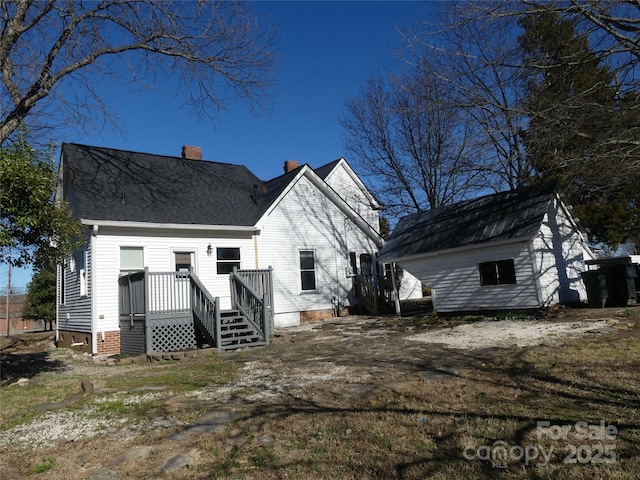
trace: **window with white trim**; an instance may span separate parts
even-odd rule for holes
[[[228,274],[232,272],[234,267],[236,268],[240,268],[240,248],[219,247],[216,249],[217,267],[217,274]]]
[[[120,275],[126,275],[138,271],[144,270],[144,251],[143,247],[127,247],[120,247]]]
[[[79,292],[81,297],[84,297],[88,295],[88,290],[87,267],[87,253],[86,249],[82,249],[78,255],[77,269],[78,267]]]
[[[312,250],[300,250],[299,254],[300,258],[301,291],[311,291],[316,290],[316,275],[315,252]]]
[[[516,284],[516,279],[515,268],[513,259],[499,261],[485,262],[479,264],[480,282],[482,286],[509,284]]]
[[[188,251],[175,251],[174,254],[174,263],[176,272],[189,273],[194,272],[195,260],[195,253]]]

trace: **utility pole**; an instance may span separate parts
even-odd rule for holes
[[[8,282],[6,296],[6,325],[7,331],[6,336],[9,337],[10,335],[10,306],[11,284],[11,255],[9,255],[8,270]]]

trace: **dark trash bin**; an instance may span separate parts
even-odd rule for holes
[[[589,306],[598,307],[623,307],[628,305],[630,301],[636,302],[638,293],[638,266],[633,264],[628,256],[589,261],[586,264],[598,265],[598,269],[582,272],[582,276],[587,292]]]
[[[590,270],[581,273],[582,278],[587,292],[588,304],[591,307],[604,307],[609,295],[607,285],[606,277],[605,273],[599,270]]]

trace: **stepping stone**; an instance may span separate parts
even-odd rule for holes
[[[233,446],[237,446],[245,444],[248,440],[248,436],[243,432],[239,433],[239,434],[229,437],[226,441],[227,444]]]
[[[232,422],[241,418],[240,414],[230,412],[225,410],[216,409],[208,412],[203,415],[194,425],[217,424],[224,424]]]
[[[439,371],[444,372],[450,375],[456,375],[461,372],[465,370],[466,368],[459,366],[445,366],[437,369]]]
[[[610,333],[617,332],[617,329],[613,327],[607,326],[603,326],[605,327],[594,328],[596,329],[587,330],[586,333],[599,334]]]
[[[226,424],[230,423],[241,418],[241,415],[220,409],[215,409],[206,413],[198,420],[189,426],[185,427],[184,432],[189,433],[220,433],[226,429]]]
[[[422,381],[426,381],[441,380],[441,379],[457,375],[460,372],[464,370],[464,368],[456,366],[446,366],[433,370],[425,371],[420,373]]]
[[[422,381],[429,381],[440,380],[442,379],[451,376],[448,373],[440,371],[426,371],[420,373],[420,378],[421,376]]]
[[[194,465],[198,461],[200,456],[200,452],[196,449],[192,449],[188,451],[181,453],[169,459],[163,467],[162,470],[164,472],[168,472],[176,470],[182,468],[186,466]]]
[[[197,433],[201,434],[208,433],[220,433],[226,430],[226,425],[222,424],[195,424],[185,427],[184,433]]]
[[[139,447],[134,447],[112,460],[108,465],[113,466],[119,465],[126,462],[130,460],[144,458],[148,456],[152,452],[154,448],[150,446],[137,446]]]
[[[322,390],[330,392],[334,394],[349,398],[353,398],[358,397],[362,399],[367,399],[375,396],[375,392],[365,385],[359,384],[351,384],[344,386],[337,386],[330,384],[318,384],[317,387]]]
[[[168,441],[178,442],[187,440],[188,436],[183,433],[174,433],[166,437]]]
[[[275,439],[272,437],[268,435],[262,434],[257,434],[255,438],[257,444],[262,445],[271,445],[275,443]]]
[[[55,402],[51,403],[47,403],[38,405],[34,407],[34,410],[39,411],[56,410],[61,409],[66,407],[66,405],[62,403],[58,403]]]

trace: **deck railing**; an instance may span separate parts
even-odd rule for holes
[[[355,281],[356,293],[360,303],[360,306],[372,314],[377,316],[378,310],[378,294],[376,285],[371,283],[362,277],[355,277]]]
[[[199,326],[206,332],[206,336],[211,346],[216,346],[219,352],[222,350],[221,331],[221,318],[220,301],[218,297],[214,298],[195,275],[190,275],[191,305],[194,318],[194,322],[199,322]]]
[[[219,352],[234,340],[223,336],[221,304],[218,297],[214,298],[197,277],[189,272],[150,272],[146,270],[119,277],[119,300],[121,332],[128,353],[143,351],[179,351],[206,345],[217,348]],[[273,320],[273,308],[271,274],[270,270],[236,270],[230,275],[232,308],[239,311],[265,344],[269,343]]]
[[[385,304],[389,304],[394,301],[393,286],[391,279],[385,277],[369,275],[370,276],[359,276],[355,277],[355,284],[356,294],[360,302],[361,307],[370,313],[376,315],[380,312],[380,307]]]
[[[267,270],[239,270],[235,268],[230,275],[230,287],[232,308],[239,310],[246,318],[267,345],[272,329],[272,324],[273,310],[272,306],[271,269]]]

